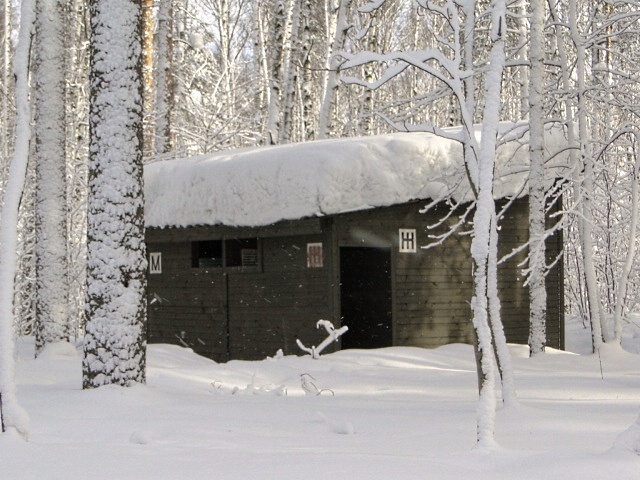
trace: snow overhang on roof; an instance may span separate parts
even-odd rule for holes
[[[458,201],[470,201],[472,196],[464,170],[461,143],[430,133],[397,133],[386,135],[329,140],[229,151],[182,159],[155,162],[145,166],[145,220],[148,227],[188,226],[201,225],[262,226],[285,220],[327,215],[404,203],[412,200],[448,198]],[[521,132],[509,134],[515,139],[498,148],[494,191],[496,198],[524,195],[528,171],[528,146]],[[547,143],[547,151],[557,151],[566,141],[561,133],[555,141]]]

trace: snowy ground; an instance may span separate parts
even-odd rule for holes
[[[476,385],[472,348],[457,344],[433,350],[394,348],[369,351],[350,350],[313,360],[307,357],[289,357],[253,362],[214,363],[176,346],[154,345],[149,348],[148,385],[126,389],[110,387],[82,392],[80,355],[69,345],[50,347],[40,359],[32,361],[32,340],[20,341],[17,377],[19,398],[31,417],[31,435],[27,443],[11,435],[0,435],[0,478],[13,480],[200,479],[441,479],[617,479],[640,479],[640,456],[622,448],[612,449],[617,437],[637,419],[640,406],[640,367],[638,354],[608,349],[599,356],[551,351],[540,358],[528,359],[526,347],[512,346],[520,406],[498,411],[497,439],[501,447],[491,452],[474,450]],[[568,347],[585,354],[585,332],[574,324],[568,332]],[[313,377],[312,383],[324,390],[320,396],[305,395],[299,376],[306,373]],[[624,347],[637,352],[640,341],[630,328]]]

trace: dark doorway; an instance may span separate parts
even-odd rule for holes
[[[343,323],[350,329],[341,338],[343,348],[378,348],[392,346],[392,311],[391,288],[391,257],[389,248],[340,247],[340,281],[341,315]]]

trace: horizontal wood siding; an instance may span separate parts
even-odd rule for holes
[[[529,335],[529,288],[523,286],[525,279],[522,272],[529,251],[524,250],[500,266],[499,288],[502,294],[501,314],[508,342],[523,344],[527,344]],[[547,315],[546,326],[548,347],[564,349],[564,290],[563,266],[560,260],[548,273],[546,279],[547,303]],[[528,198],[516,200],[501,220],[499,257],[506,255],[516,246],[526,243],[529,239],[528,210]],[[562,234],[560,230],[546,240],[546,264],[552,265],[562,250]],[[548,217],[547,228],[551,228],[555,220]],[[556,204],[551,213],[559,210]]]
[[[522,271],[526,264],[522,264],[528,255],[528,250],[524,250],[500,264],[498,282],[501,304],[501,317],[507,341],[511,343],[527,344],[529,333],[529,290],[524,285],[525,280]],[[528,241],[528,202],[520,198],[511,205],[500,220],[498,257],[501,259]],[[503,202],[497,206],[502,207]]]
[[[344,246],[391,247],[392,257],[393,318],[393,345],[431,347],[456,342],[472,343],[473,333],[471,328],[469,303],[471,296],[471,267],[469,261],[469,236],[453,235],[444,246],[426,250],[421,248],[414,253],[399,253],[399,228],[417,229],[417,247],[425,246],[432,241],[428,237],[445,230],[429,230],[429,225],[434,224],[444,213],[443,208],[422,215],[419,211],[424,205],[424,201],[410,204],[347,214],[338,216],[335,222],[338,234],[338,244]]]
[[[438,246],[413,253],[399,253],[398,229],[416,229],[418,247],[435,241],[429,237],[445,233],[462,211],[434,229],[429,229],[447,213],[443,204],[423,215],[419,212],[425,201],[350,213],[330,217],[289,221],[262,228],[201,227],[189,229],[149,229],[147,233],[148,251],[162,253],[162,273],[148,275],[149,313],[149,341],[174,343],[190,347],[196,352],[219,361],[231,359],[259,359],[275,355],[280,348],[286,354],[300,354],[296,338],[308,346],[318,345],[327,335],[316,329],[317,320],[326,319],[340,327],[339,247],[382,247],[391,249],[392,285],[393,345],[431,347],[455,342],[472,343],[474,338],[470,307],[472,284],[469,235],[454,234]],[[521,252],[498,267],[502,317],[508,342],[527,343],[529,328],[528,290],[523,286],[522,265],[526,252]],[[259,237],[259,266],[246,268],[191,268],[191,241]],[[548,346],[564,348],[563,270],[560,262],[547,276],[548,308]],[[528,239],[528,203],[524,198],[512,204],[501,222],[499,255],[503,256]],[[307,243],[323,243],[324,267],[307,268]],[[562,236],[556,235],[547,240],[547,262],[553,263],[562,246]],[[333,344],[327,351],[340,347]]]
[[[225,309],[225,279],[221,269],[205,269],[191,268],[191,242],[168,242],[164,243],[147,243],[148,252],[162,252],[162,273],[148,275],[148,340],[152,343],[171,343],[191,348],[198,354],[220,361],[228,361],[227,348],[227,333]]]
[[[416,228],[419,246],[434,242],[430,237],[443,234],[458,220],[458,216],[453,217],[437,228],[428,228],[443,218],[446,212],[443,204],[425,214],[419,213],[425,202],[416,203],[341,215],[335,218],[338,246],[391,246],[393,273],[394,344],[429,347],[458,342],[474,343],[470,306],[473,290],[470,253],[471,236],[455,234],[446,239],[442,245],[427,249],[420,249],[415,253],[402,253],[398,251],[398,228]],[[501,301],[501,314],[507,342],[527,344],[529,332],[529,295],[524,283],[521,263],[527,256],[526,250],[517,254],[499,266],[498,288]],[[528,241],[528,202],[526,198],[514,202],[501,220],[499,236],[499,258]],[[548,332],[549,346],[563,348],[559,332],[563,322],[562,285],[561,268],[556,267],[548,277]],[[561,245],[561,238],[554,236],[547,242],[549,258],[555,258]],[[469,232],[472,226],[466,225],[463,229]]]
[[[554,348],[565,349],[564,323],[564,313],[565,309],[564,298],[564,268],[562,252],[563,252],[563,234],[561,229],[546,240],[546,259],[547,265],[554,265],[546,277],[547,303],[547,345]],[[547,218],[547,228],[550,229],[558,220],[551,216],[561,210],[562,199],[552,206],[550,213]]]
[[[299,338],[306,346],[318,345],[326,335],[316,330],[316,321],[330,316],[330,300],[329,269],[326,265],[322,268],[307,268],[307,243],[322,242],[323,235],[293,236],[263,239],[263,273],[229,275],[229,329],[231,358],[252,359],[263,359],[268,356],[273,356],[280,349],[286,354],[302,354],[296,343]]]

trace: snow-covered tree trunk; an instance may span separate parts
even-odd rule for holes
[[[531,44],[534,40],[533,35],[532,17],[528,15],[527,9],[540,0],[520,0],[517,6],[517,13],[520,17],[518,21],[518,44],[519,42],[518,62],[520,65],[518,68],[518,78],[520,97],[520,114],[523,119],[528,117],[530,108],[528,98],[530,91],[530,72],[527,64],[530,64]]]
[[[374,133],[374,118],[373,118],[375,107],[375,90],[368,88],[361,93],[360,108],[360,116],[358,126],[358,135],[370,135]],[[372,13],[371,21],[367,29],[367,33],[365,38],[367,51],[376,52],[379,50],[378,40],[378,19],[379,9],[375,9]],[[376,64],[371,62],[364,65],[363,70],[363,77],[367,83],[372,84],[375,82]]]
[[[175,99],[175,86],[173,68],[174,45],[173,38],[174,29],[173,16],[173,0],[167,0],[159,2],[158,9],[157,59],[155,98],[155,152],[161,154],[170,152],[174,146],[173,129],[173,114]]]
[[[477,201],[473,224],[473,236],[471,248],[474,270],[474,296],[472,300],[473,322],[477,334],[482,376],[478,409],[477,439],[479,447],[491,447],[495,442],[495,387],[496,375],[493,339],[488,317],[489,297],[488,271],[491,249],[497,249],[497,242],[491,242],[491,225],[495,220],[495,202],[493,196],[493,183],[501,100],[502,77],[505,64],[506,6],[505,0],[493,0],[492,5],[491,48],[485,88],[485,103],[482,119],[482,133],[478,166]]]
[[[489,250],[488,265],[487,269],[488,275],[488,282],[487,291],[489,311],[489,318],[493,339],[497,363],[499,370],[501,380],[503,401],[505,405],[513,405],[517,400],[516,391],[510,352],[509,352],[503,325],[501,318],[501,304],[498,292],[498,220],[495,214],[491,221],[490,229]]]
[[[32,335],[36,327],[36,252],[35,213],[36,179],[33,142],[31,142],[24,187],[19,205],[17,235],[17,259],[13,301],[14,305],[14,335]]]
[[[300,28],[300,2],[297,0],[292,2],[288,5],[286,27],[285,29],[283,54],[283,77],[284,89],[281,108],[282,122],[280,141],[283,143],[287,143],[293,140],[294,127],[296,119],[295,98],[296,90],[300,81],[298,65],[300,45],[299,34]]]
[[[271,74],[269,80],[269,101],[267,115],[266,138],[266,143],[272,145],[280,143],[281,127],[281,108],[283,89],[284,49],[284,45],[286,25],[286,10],[284,0],[276,0],[270,32],[270,61],[269,70]]]
[[[234,82],[235,78],[234,72],[235,68],[233,58],[232,44],[234,31],[234,23],[231,11],[231,4],[226,0],[219,0],[217,3],[217,18],[219,39],[221,80],[222,88],[220,103],[221,113],[225,122],[230,122],[236,117],[235,88]]]
[[[551,38],[557,53],[560,77],[557,88],[558,92],[552,92],[553,96],[561,96],[561,114],[566,126],[568,145],[577,145],[577,133],[574,103],[573,98],[560,92],[567,92],[572,91],[571,77],[572,71],[570,67],[569,50],[565,40],[569,33],[562,20],[558,2],[554,1],[548,3],[553,31]],[[565,235],[565,258],[572,260],[564,265],[572,263],[574,271],[578,271],[574,279],[568,281],[569,291],[573,290],[576,292],[575,297],[580,299],[578,303],[582,319],[586,318],[583,313],[587,311],[586,302],[583,297],[582,278],[582,265],[581,254],[574,252],[569,256],[570,246],[568,239],[569,235]],[[578,159],[578,150],[574,148],[569,150],[569,165],[574,168],[574,173],[567,183],[571,185],[571,190],[569,194],[574,200],[580,198],[579,177],[577,169]],[[568,205],[569,209],[577,207]]]
[[[1,35],[1,50],[2,61],[1,65],[2,71],[2,82],[0,94],[1,96],[0,101],[1,105],[0,116],[0,128],[3,133],[0,139],[0,206],[2,203],[2,198],[4,190],[4,183],[6,179],[6,167],[8,164],[10,148],[9,138],[10,126],[10,109],[11,49],[11,0],[4,0],[2,8],[2,21],[3,29]]]
[[[91,0],[90,7],[92,30],[91,86],[89,195],[88,202],[87,318],[83,365],[83,388],[93,388],[108,384],[128,385],[145,381],[146,335],[146,259],[144,237],[142,166],[142,127],[141,2],[129,0]]]
[[[546,344],[546,306],[547,300],[545,282],[546,267],[545,246],[545,196],[544,173],[544,116],[543,107],[544,67],[544,52],[545,0],[530,0],[531,35],[530,46],[530,68],[529,109],[529,149],[530,159],[529,182],[529,240],[530,244],[528,275],[530,314],[529,347],[531,356],[544,351]]]
[[[154,134],[155,132],[154,77],[154,0],[143,0],[142,13],[143,23],[142,32],[143,98],[143,154],[146,159],[155,153],[155,143]]]
[[[84,0],[75,0],[66,3],[65,34],[66,44],[66,113],[65,122],[67,133],[66,149],[67,169],[67,228],[68,234],[67,259],[69,290],[69,331],[76,338],[83,332],[84,322],[84,295],[86,280],[86,213],[88,146],[89,139],[88,114],[89,91],[85,87],[88,83],[89,53],[88,41],[89,35],[88,8]]]
[[[270,85],[269,66],[266,42],[265,25],[264,27],[262,2],[252,2],[252,16],[254,19],[254,51],[257,58],[256,63],[258,63],[260,84],[256,98],[259,108],[270,105]]]
[[[330,54],[329,67],[320,111],[318,129],[318,138],[327,138],[332,131],[333,117],[337,92],[339,85],[339,75],[338,68],[340,64],[340,60],[336,54],[336,51],[343,50],[349,27],[347,20],[347,13],[353,0],[341,0],[339,4],[334,37]]]
[[[616,300],[614,311],[614,342],[619,345],[621,344],[622,336],[623,316],[628,293],[629,277],[632,270],[637,250],[637,237],[638,217],[640,214],[640,188],[638,184],[640,181],[640,159],[637,158],[637,151],[631,180],[632,181],[631,192],[631,205],[628,246],[626,257],[617,283]]]
[[[343,52],[345,69],[356,68],[371,62],[383,63],[388,67],[375,82],[350,77],[344,78],[345,82],[372,88],[377,88],[403,73],[410,66],[415,66],[443,84],[457,104],[463,128],[455,138],[463,144],[467,175],[476,199],[471,250],[473,269],[473,297],[471,302],[474,328],[477,339],[476,349],[478,362],[479,396],[477,423],[477,444],[482,448],[493,446],[495,442],[496,372],[496,359],[492,326],[497,333],[502,329],[497,295],[497,227],[491,223],[497,221],[493,194],[494,171],[501,106],[502,79],[505,66],[506,0],[493,0],[490,8],[492,24],[487,42],[490,46],[483,92],[484,104],[480,144],[475,135],[474,123],[475,103],[465,95],[474,91],[474,82],[466,81],[471,75],[472,53],[475,40],[473,28],[460,20],[473,22],[476,4],[472,2],[458,3],[451,0],[441,7],[424,0],[419,0],[419,6],[443,20],[449,30],[440,37],[444,51],[432,48],[415,52],[395,52],[384,54],[369,52],[353,55]],[[503,343],[495,348],[508,359],[500,365],[505,369],[511,368],[504,338],[498,335],[497,340]],[[366,7],[369,12],[379,8],[381,2],[371,1]],[[512,382],[508,381],[507,389],[512,390]],[[435,131],[445,135],[444,131],[431,127]],[[508,371],[505,379],[511,378]]]
[[[66,206],[65,109],[65,73],[63,69],[65,61],[63,21],[64,17],[64,4],[59,0],[38,0],[36,8],[35,107],[36,223],[36,318],[35,333],[36,357],[47,344],[68,339],[68,291]]]
[[[29,417],[17,401],[15,379],[13,313],[14,280],[16,271],[16,247],[19,203],[23,192],[29,154],[31,134],[31,107],[29,101],[29,73],[30,51],[34,20],[34,3],[30,0],[23,0],[21,6],[21,16],[18,43],[14,61],[14,70],[16,78],[16,138],[14,152],[10,167],[0,220],[0,424],[3,432],[13,428],[26,438],[29,430]]]
[[[310,0],[304,0],[301,12],[301,55],[302,59],[301,104],[302,128],[302,141],[315,140],[314,117],[313,78],[311,56],[314,36],[316,38],[318,31],[313,27],[317,24],[313,14],[318,11],[314,7],[314,3]]]
[[[603,342],[603,311],[598,290],[595,266],[593,255],[593,220],[591,200],[593,193],[593,186],[594,164],[590,148],[587,120],[586,89],[586,57],[584,41],[579,31],[575,2],[569,2],[569,23],[572,39],[576,49],[576,67],[578,106],[578,136],[580,143],[580,155],[583,168],[582,187],[581,191],[582,201],[581,219],[579,220],[582,249],[582,259],[589,303],[593,350],[598,351]]]
[[[466,169],[469,183],[473,191],[475,197],[477,198],[477,185],[478,181],[477,174],[477,156],[475,150],[476,143],[475,139],[474,122],[476,107],[476,98],[475,93],[476,85],[474,75],[466,75],[462,80],[463,95],[462,102],[459,98],[462,122],[465,127],[463,130],[463,144]],[[472,71],[474,66],[475,24],[475,2],[467,2],[461,7],[466,20],[462,27],[462,68]]]

